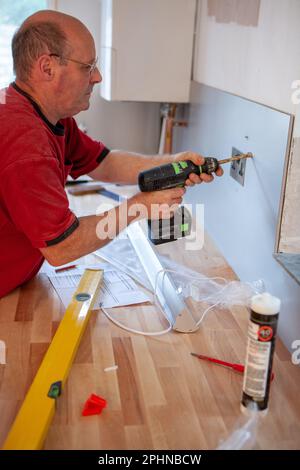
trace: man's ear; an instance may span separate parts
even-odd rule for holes
[[[42,78],[47,81],[51,81],[54,78],[55,74],[55,69],[56,63],[55,65],[53,60],[52,62],[50,55],[44,54],[43,55],[39,57],[37,63],[39,75],[43,77]]]

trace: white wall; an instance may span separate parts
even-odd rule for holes
[[[108,102],[101,98],[99,92],[99,86],[95,86],[91,101],[91,105],[89,110],[81,113],[76,116],[77,122],[82,123],[88,128],[88,132],[93,138],[101,140],[110,148],[117,148],[131,151],[142,152],[149,154],[156,153],[158,149],[159,135],[159,105],[152,103]],[[100,0],[58,0],[50,2],[50,6],[68,14],[75,16],[83,22],[89,29],[94,36],[97,51],[99,56],[100,26],[101,21],[100,12]],[[101,70],[101,57],[99,61]]]

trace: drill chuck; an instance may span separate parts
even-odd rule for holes
[[[163,165],[141,172],[139,175],[138,181],[139,187],[142,192],[146,192],[167,189],[177,187],[183,187],[190,174],[194,173],[198,175],[202,173],[210,174],[216,171],[219,166],[218,159],[211,157],[206,157],[204,165],[196,165],[190,160],[176,162]]]

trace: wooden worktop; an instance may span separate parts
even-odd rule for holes
[[[217,308],[209,312],[197,332],[190,334],[170,332],[162,336],[148,337],[129,333],[112,324],[100,310],[93,312],[62,395],[58,400],[57,410],[45,443],[45,449],[213,449],[247,419],[240,412],[242,376],[235,372],[197,359],[189,354],[193,351],[237,363],[244,363],[246,344],[248,313],[246,307]],[[35,279],[0,300],[0,340],[5,341],[7,348],[7,365],[0,365],[0,442],[1,446],[65,311],[45,274],[39,274]],[[272,385],[268,415],[259,422],[255,449],[300,449],[300,408],[299,404],[300,368],[291,362],[291,355],[278,339],[274,363],[275,380]],[[229,280],[236,279],[235,274],[206,234],[204,249],[195,252],[184,250],[183,240],[161,246],[158,251],[182,264],[211,277],[220,276]],[[113,314],[128,326],[146,331],[156,331],[166,327],[166,322],[152,305],[146,304],[141,306],[119,308]],[[84,403],[92,392],[103,397],[109,402],[101,415],[82,417],[81,413]],[[107,199],[97,195],[70,198],[77,213],[91,213],[98,204]],[[117,364],[118,370],[105,372],[104,369]],[[85,262],[91,262],[94,256],[88,256]]]

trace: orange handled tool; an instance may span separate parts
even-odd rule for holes
[[[240,373],[244,373],[244,369],[245,369],[244,365],[240,364],[232,363],[221,360],[203,355],[197,354],[192,352],[191,354],[199,359],[208,360],[206,361],[212,362],[216,364],[220,365],[224,367],[230,368]],[[274,374],[272,371],[271,380],[275,379],[274,378]]]

